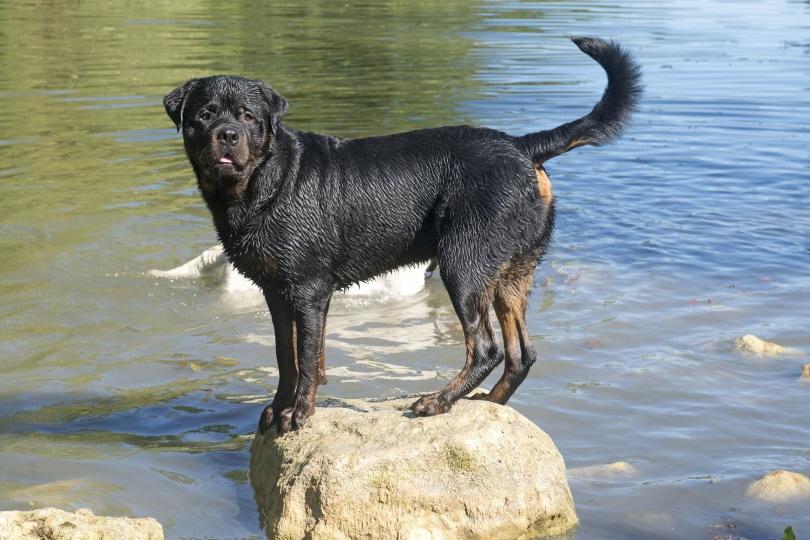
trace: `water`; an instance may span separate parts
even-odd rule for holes
[[[165,282],[144,276],[146,269],[176,266],[216,242],[175,131],[159,104],[162,95],[193,75],[232,72],[269,81],[291,101],[288,122],[298,128],[351,137],[470,122],[518,133],[557,125],[587,112],[605,83],[601,69],[563,38],[570,34],[615,37],[634,49],[644,69],[646,93],[632,127],[617,146],[576,150],[549,163],[560,216],[551,251],[538,273],[527,320],[542,358],[511,403],[552,435],[571,468],[626,459],[638,468],[636,478],[600,481],[570,478],[580,517],[576,539],[705,538],[727,533],[754,539],[777,538],[788,524],[802,536],[810,534],[807,504],[759,504],[743,496],[747,483],[774,467],[810,473],[809,385],[797,380],[801,364],[808,361],[810,306],[810,2],[743,2],[465,2],[338,3],[234,3],[185,1],[119,8],[95,0],[69,6],[0,2],[0,295],[0,510],[33,506],[90,507],[98,513],[156,516],[171,538],[253,538],[261,535],[247,477],[247,448],[263,398],[276,387],[272,329],[263,305],[235,301],[208,283]],[[331,379],[320,396],[384,396],[439,388],[462,365],[462,335],[441,285],[433,280],[421,294],[402,301],[334,300],[326,336]],[[799,355],[775,359],[748,358],[732,352],[732,338],[751,332],[799,350]]]

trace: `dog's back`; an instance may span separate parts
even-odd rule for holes
[[[316,235],[325,264],[335,272],[341,287],[402,265],[423,261],[437,256],[441,237],[463,219],[482,229],[479,236],[481,242],[494,241],[501,245],[513,238],[524,240],[542,233],[544,213],[548,213],[548,204],[537,198],[536,178],[532,163],[507,134],[488,129],[457,126],[422,130],[387,136],[334,142],[328,146],[303,144],[307,159],[297,175],[296,186],[280,196],[286,213],[289,205],[297,206],[296,213],[311,216],[301,234]],[[532,221],[517,235],[511,234],[528,220]]]

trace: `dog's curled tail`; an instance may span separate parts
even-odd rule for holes
[[[630,53],[621,47],[618,43],[589,37],[571,39],[582,51],[593,58],[605,69],[608,79],[608,84],[601,99],[589,114],[572,122],[564,124],[553,129],[524,135],[515,139],[516,144],[538,164],[580,146],[587,145],[597,146],[611,142],[621,134],[632,112],[636,106],[642,90],[640,82],[640,68]]]

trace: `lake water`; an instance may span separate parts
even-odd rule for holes
[[[810,535],[810,503],[767,505],[744,497],[747,483],[775,467],[810,473],[810,385],[797,379],[810,347],[810,1],[543,2],[448,1],[224,3],[186,0],[117,8],[100,1],[46,5],[26,1],[0,3],[0,462],[0,510],[37,506],[90,507],[97,513],[155,516],[171,538],[253,538],[262,536],[247,476],[247,449],[263,400],[276,386],[272,328],[264,305],[232,299],[208,283],[160,281],[143,275],[147,269],[174,267],[215,243],[215,235],[174,129],[159,102],[164,94],[191,76],[225,72],[265,79],[290,100],[289,125],[349,137],[460,123],[486,125],[517,134],[558,125],[588,112],[605,86],[603,71],[564,38],[569,34],[616,38],[634,50],[644,70],[646,93],[630,130],[614,147],[578,149],[547,164],[558,200],[558,225],[547,261],[539,269],[527,320],[541,359],[510,403],[553,436],[570,468],[624,460],[635,465],[638,475],[616,480],[570,479],[581,522],[575,539],[778,537],[788,524],[802,537]],[[329,380],[319,396],[374,397],[437,389],[462,366],[462,335],[442,286],[435,279],[419,295],[400,301],[334,300],[327,329]],[[731,340],[749,332],[796,349],[797,355],[764,359],[736,354]]]

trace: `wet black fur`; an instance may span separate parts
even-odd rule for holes
[[[554,223],[554,202],[540,196],[536,169],[546,160],[581,144],[604,144],[618,136],[636,102],[640,90],[638,66],[617,44],[590,38],[574,39],[578,47],[599,62],[607,72],[609,83],[600,103],[585,117],[554,129],[516,137],[495,130],[465,126],[446,127],[352,140],[298,131],[280,122],[287,108],[286,100],[264,83],[236,77],[193,79],[164,97],[165,110],[183,133],[186,150],[225,251],[235,267],[264,290],[273,319],[280,374],[279,388],[272,404],[262,413],[260,431],[275,423],[281,432],[301,427],[314,407],[315,390],[323,375],[323,329],[332,292],[401,266],[435,258],[469,343],[466,368],[447,388],[414,404],[417,415],[444,413],[454,401],[476,387],[505,356],[492,333],[487,310],[493,303],[520,320],[534,269],[548,242]],[[524,377],[536,355],[524,331],[517,322],[520,346],[511,353],[506,342],[508,364],[499,401],[504,403]]]

